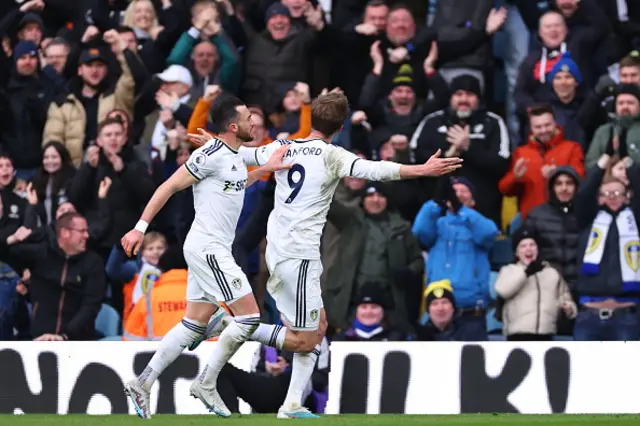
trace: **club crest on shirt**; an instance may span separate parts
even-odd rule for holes
[[[231,285],[236,289],[240,289],[242,285],[242,281],[238,278],[234,278],[236,279],[233,279]]]
[[[318,317],[318,310],[315,309],[310,312],[310,317],[312,321],[315,321]]]

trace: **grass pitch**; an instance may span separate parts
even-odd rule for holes
[[[476,415],[426,416],[418,415],[352,415],[324,416],[320,419],[292,420],[295,424],[306,424],[318,426],[410,426],[414,425],[443,426],[463,426],[488,425],[495,426],[541,426],[541,422],[551,426],[611,426],[615,421],[615,425],[639,425],[640,415],[567,415],[563,414],[545,415],[501,414],[478,414]],[[256,426],[282,425],[284,420],[277,420],[274,415],[237,415],[228,419],[222,419],[215,416],[195,416],[155,415],[148,424],[134,415],[116,415],[100,416],[78,415],[0,415],[0,425],[15,426],[142,426],[201,426],[222,425],[237,426],[241,425]]]

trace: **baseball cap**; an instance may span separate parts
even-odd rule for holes
[[[81,53],[80,60],[80,64],[85,65],[90,63],[94,61],[101,61],[105,63],[107,62],[105,57],[99,48],[90,48],[85,50]]]
[[[166,83],[173,83],[177,82],[182,83],[189,86],[189,87],[193,86],[193,79],[189,70],[183,66],[177,65],[172,65],[167,68],[161,73],[156,75],[158,79]]]

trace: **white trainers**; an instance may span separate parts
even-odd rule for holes
[[[132,402],[138,416],[143,419],[151,419],[150,406],[150,393],[143,388],[137,379],[134,379],[125,384],[124,389],[125,394],[127,395]]]
[[[297,405],[296,406],[284,407],[284,406],[279,409],[277,416],[278,419],[290,419],[294,418],[303,419],[313,419],[321,417],[311,412],[305,407]]]
[[[197,379],[192,384],[190,388],[190,395],[200,400],[210,412],[222,417],[230,417],[231,413],[223,401],[216,389],[205,389]]]
[[[223,308],[219,308],[216,312],[211,318],[207,326],[205,333],[195,341],[188,347],[189,351],[193,351],[204,341],[220,335],[230,322],[232,318]]]

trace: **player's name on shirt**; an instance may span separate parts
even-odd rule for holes
[[[285,155],[285,158],[292,157],[300,155],[307,156],[320,156],[323,152],[323,148],[319,147],[307,146],[298,146],[292,145]]]

